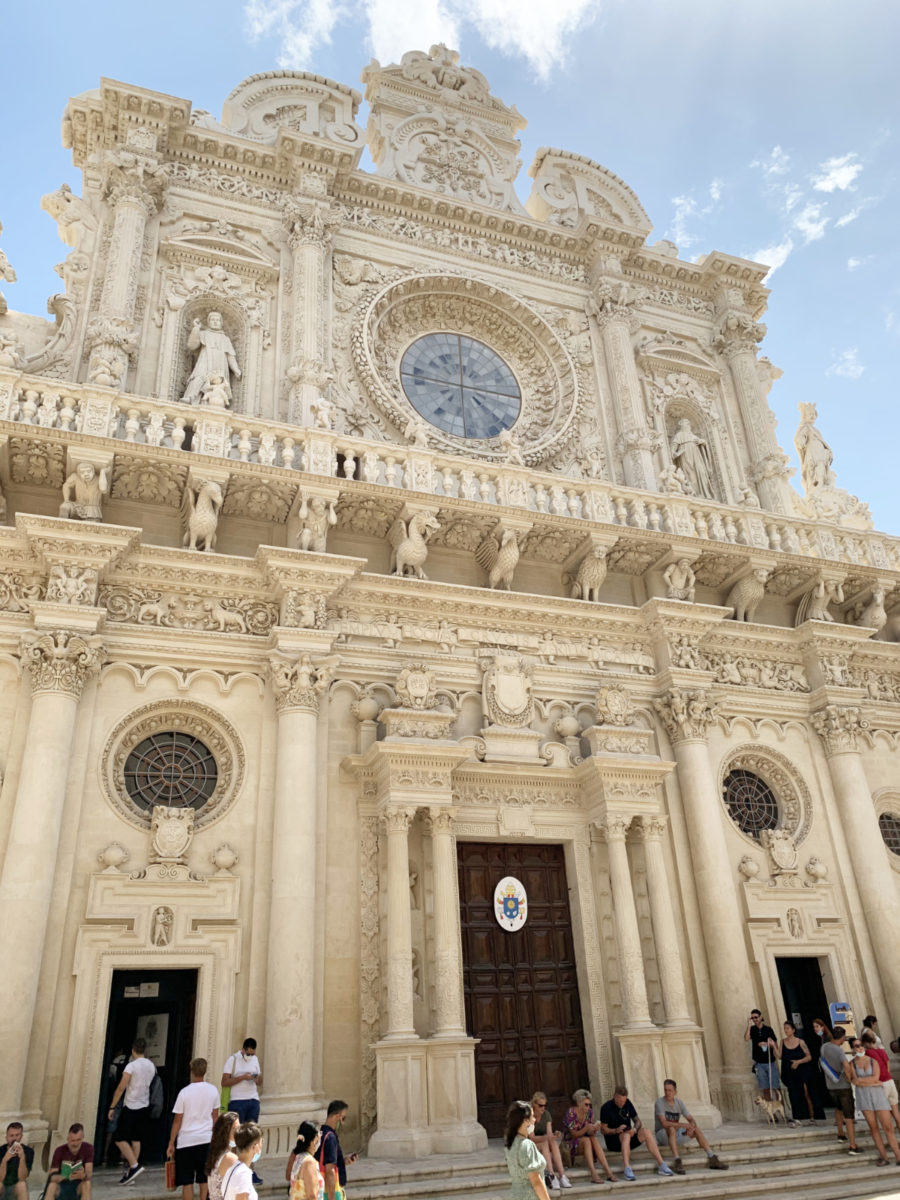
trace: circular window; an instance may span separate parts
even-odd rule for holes
[[[757,840],[763,830],[774,830],[778,827],[779,810],[776,796],[762,778],[749,771],[737,769],[726,774],[723,785],[723,798],[730,815],[741,831]]]
[[[446,433],[469,439],[488,439],[511,427],[518,418],[521,407],[521,393],[514,375],[505,362],[487,345],[468,336],[449,333],[431,333],[417,339],[403,354],[400,367],[401,384],[408,401],[422,417]]]
[[[172,807],[201,809],[214,793],[218,776],[216,760],[209,748],[197,738],[183,732],[167,731],[146,738],[133,749],[124,763],[123,772],[126,791],[135,804],[148,810],[157,805]]]
[[[879,815],[878,822],[884,842],[890,851],[896,855],[900,856],[900,815],[889,810]]]

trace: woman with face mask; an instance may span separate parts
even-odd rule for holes
[[[508,1109],[504,1141],[506,1161],[512,1185],[508,1200],[549,1200],[544,1175],[546,1164],[544,1157],[531,1138],[535,1124],[531,1104],[523,1101],[515,1101]]]
[[[210,1200],[222,1200],[222,1181],[225,1174],[239,1161],[233,1151],[234,1144],[233,1137],[239,1122],[237,1113],[229,1111],[219,1116],[214,1125],[206,1165],[208,1192]]]
[[[259,1126],[253,1122],[248,1122],[239,1126],[234,1134],[235,1148],[238,1160],[224,1175],[222,1181],[222,1200],[257,1200],[257,1193],[254,1187],[252,1166],[259,1160],[262,1151],[263,1133]]]
[[[886,1167],[885,1147],[879,1128],[879,1123],[886,1139],[898,1165],[900,1165],[900,1147],[894,1134],[889,1103],[880,1082],[878,1064],[868,1056],[858,1038],[851,1039],[850,1079],[856,1090],[856,1105],[863,1113],[879,1155],[876,1165]]]

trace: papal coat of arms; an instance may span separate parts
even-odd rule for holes
[[[524,887],[520,881],[514,877],[505,877],[497,884],[494,894],[494,909],[496,918],[501,927],[511,933],[523,928],[527,915],[527,899]]]

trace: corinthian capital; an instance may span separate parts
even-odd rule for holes
[[[317,714],[319,706],[319,697],[326,689],[331,680],[334,663],[329,659],[315,666],[309,654],[301,654],[297,661],[274,655],[268,661],[269,678],[275,695],[277,711],[304,711]]]
[[[289,197],[283,209],[283,221],[291,248],[295,249],[303,245],[313,245],[324,251],[330,247],[334,234],[341,222],[340,215],[327,200],[308,197]]]
[[[618,842],[624,842],[626,838],[631,822],[631,818],[620,814],[608,815],[607,820],[595,822],[598,831],[607,843]]]
[[[654,707],[665,727],[671,742],[705,739],[710,726],[716,718],[717,708],[705,691],[674,688],[664,696],[653,701]]]
[[[104,180],[104,195],[114,207],[125,200],[142,206],[148,216],[152,216],[161,206],[168,179],[165,168],[149,155],[121,150],[108,163]]]
[[[858,750],[860,737],[869,727],[869,722],[864,718],[862,709],[857,706],[846,706],[830,704],[810,715],[810,722],[823,743],[827,755]]]
[[[728,308],[720,315],[712,340],[713,347],[728,358],[745,350],[753,351],[756,345],[763,340],[767,332],[765,324],[754,321],[749,312],[738,309]]]
[[[410,825],[416,814],[416,808],[396,805],[390,805],[381,812],[380,818],[385,828],[388,833],[407,833]]]
[[[32,633],[23,635],[20,645],[20,658],[29,675],[33,694],[41,692],[58,692],[79,698],[88,679],[99,670],[103,654],[103,644],[96,638],[87,638],[76,632],[63,629],[39,635]]]
[[[661,840],[665,832],[668,820],[666,816],[645,816],[641,818],[640,829],[640,836],[644,842],[657,842]]]

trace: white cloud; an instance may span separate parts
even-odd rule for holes
[[[824,237],[826,227],[829,222],[829,218],[823,215],[823,206],[812,202],[807,202],[803,209],[793,218],[793,226],[802,237],[805,245]]]
[[[337,24],[351,18],[365,22],[374,54],[382,62],[396,61],[408,49],[427,49],[431,44],[442,41],[451,46],[459,46],[465,26],[473,27],[489,46],[504,53],[524,57],[538,76],[544,80],[565,61],[568,41],[579,28],[589,23],[599,13],[599,5],[591,0],[556,0],[548,5],[511,0],[348,0],[344,3],[329,0],[244,0],[244,14],[250,40],[276,36],[280,43],[278,66],[299,69],[309,68],[318,45],[329,42]]]
[[[873,260],[874,256],[870,254],[861,258],[853,257],[848,258],[847,263],[847,269],[851,271],[855,270]]]
[[[858,360],[858,347],[851,347],[837,354],[824,374],[839,376],[852,379],[858,379],[866,369]]]
[[[827,193],[832,193],[837,190],[843,191],[854,190],[852,186],[854,182],[863,169],[862,164],[857,161],[857,155],[852,152],[839,157],[833,157],[820,164],[819,174],[812,177],[812,185],[815,190]]]
[[[900,332],[900,314],[894,311],[886,313],[885,322],[885,331],[888,333],[896,333]]]
[[[789,237],[782,242],[759,250],[752,254],[752,260],[769,266],[769,270],[763,282],[768,282],[776,270],[783,265],[794,248],[794,241]]]
[[[758,159],[751,162],[750,166],[760,168],[765,176],[770,177],[787,173],[790,156],[784,152],[780,145],[775,145],[767,159]]]
[[[675,207],[671,224],[665,235],[676,243],[682,249],[690,247],[700,240],[699,236],[688,229],[688,221],[692,218],[703,218],[710,215],[715,209],[723,193],[724,183],[720,178],[714,178],[707,187],[708,201],[702,205],[692,193],[673,197],[672,202]]]

